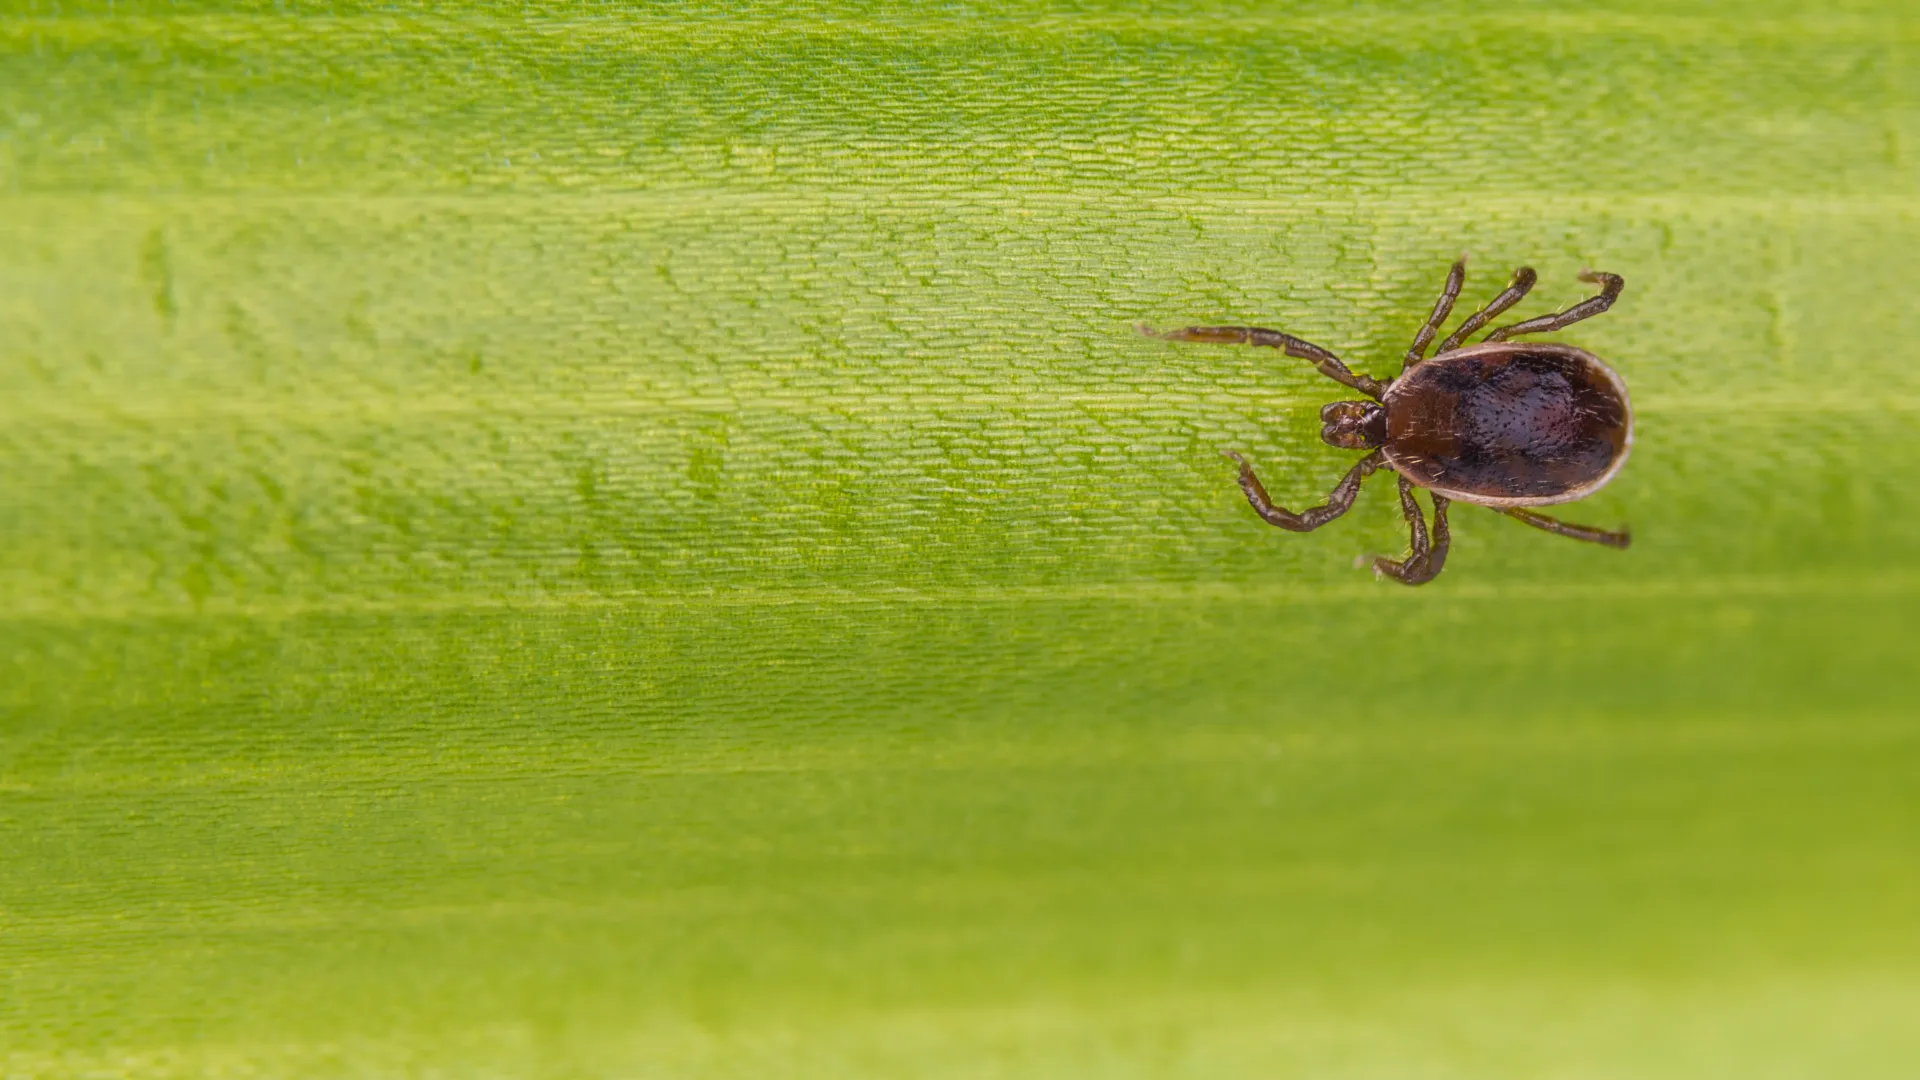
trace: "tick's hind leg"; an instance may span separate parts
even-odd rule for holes
[[[1379,401],[1387,384],[1353,372],[1331,352],[1319,346],[1279,331],[1250,327],[1223,326],[1205,327],[1196,326],[1158,332],[1142,322],[1135,327],[1142,334],[1167,340],[1228,344],[1245,344],[1278,348],[1289,356],[1308,360],[1324,375]]]
[[[1517,335],[1556,331],[1608,310],[1624,288],[1624,279],[1617,275],[1603,272],[1584,271],[1578,276],[1581,281],[1601,284],[1601,293],[1559,312],[1541,316],[1495,329],[1484,339],[1489,342],[1501,341]]]
[[[1248,462],[1239,454],[1229,451],[1225,455],[1238,464],[1240,485],[1253,508],[1268,523],[1291,531],[1309,532],[1337,518],[1349,510],[1365,478],[1384,463],[1384,451],[1375,451],[1359,461],[1335,487],[1325,504],[1296,513],[1273,504]]]
[[[1381,557],[1374,558],[1372,567],[1376,575],[1389,576],[1406,585],[1420,585],[1432,580],[1443,569],[1450,545],[1450,533],[1447,516],[1450,499],[1433,494],[1434,524],[1431,543],[1419,507],[1412,494],[1415,487],[1403,476],[1398,486],[1401,504],[1410,529],[1410,554],[1403,562]]]
[[[1506,515],[1539,529],[1562,536],[1599,544],[1618,549],[1624,549],[1629,546],[1631,537],[1628,531],[1610,531],[1592,527],[1563,522],[1549,516],[1521,508],[1509,508],[1502,511]]]
[[[1517,269],[1509,285],[1482,309],[1469,317],[1444,340],[1436,353],[1436,357],[1454,350],[1467,338],[1516,304],[1527,295],[1537,280],[1536,272],[1532,268],[1523,266]]]
[[[1463,286],[1467,259],[1463,256],[1451,267],[1442,291],[1427,322],[1417,334],[1403,362],[1403,373],[1422,362],[1427,348],[1433,341],[1438,329],[1450,314]]]

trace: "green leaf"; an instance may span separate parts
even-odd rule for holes
[[[1920,25],[1904,4],[1595,5],[855,5],[11,4],[0,28],[0,1075],[1904,1077],[1920,1054],[1919,860],[1919,491]],[[1287,506],[1316,503],[1353,459],[1318,442],[1317,409],[1342,389],[1273,351],[1170,344],[1136,335],[1135,322],[1273,325],[1389,376],[1462,249],[1477,303],[1525,262],[1542,275],[1523,317],[1582,299],[1586,266],[1627,278],[1614,311],[1559,335],[1613,361],[1635,396],[1636,451],[1617,482],[1564,516],[1635,531],[1626,553],[1566,542],[1462,505],[1446,574],[1418,590],[1372,580],[1353,559],[1406,547],[1391,480],[1376,477],[1347,518],[1305,536],[1254,519],[1220,450],[1244,451]]]

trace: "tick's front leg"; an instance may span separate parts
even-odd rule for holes
[[[1349,510],[1365,478],[1385,463],[1384,451],[1377,450],[1362,459],[1351,469],[1330,494],[1326,504],[1296,513],[1274,504],[1246,459],[1237,453],[1229,451],[1224,454],[1239,465],[1239,482],[1250,504],[1263,519],[1272,525],[1296,532],[1311,531],[1337,518]]]
[[[1166,340],[1224,344],[1243,344],[1276,348],[1289,356],[1308,360],[1324,375],[1377,400],[1381,399],[1390,381],[1381,381],[1352,371],[1336,356],[1325,348],[1279,331],[1254,327],[1226,326],[1195,326],[1163,331],[1156,330],[1143,322],[1135,326],[1141,334]]]
[[[1446,511],[1451,501],[1437,494],[1432,496],[1434,507],[1434,524],[1431,543],[1418,505],[1413,496],[1413,485],[1403,476],[1399,485],[1400,500],[1410,529],[1410,556],[1402,562],[1382,557],[1375,558],[1372,565],[1375,574],[1387,576],[1407,585],[1421,585],[1431,580],[1443,570],[1450,544],[1450,534]]]

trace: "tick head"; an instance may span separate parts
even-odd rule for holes
[[[1384,445],[1387,437],[1386,410],[1378,403],[1363,401],[1341,401],[1325,405],[1320,414],[1323,424],[1322,439],[1329,445],[1345,449],[1373,449]]]

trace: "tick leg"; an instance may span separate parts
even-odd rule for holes
[[[1339,517],[1349,510],[1365,478],[1384,464],[1384,452],[1377,450],[1359,461],[1334,488],[1325,504],[1296,513],[1274,505],[1249,463],[1238,453],[1226,452],[1225,456],[1239,464],[1239,484],[1253,508],[1267,523],[1295,532],[1311,531]]]
[[[1450,314],[1463,286],[1466,262],[1463,255],[1452,265],[1441,293],[1428,320],[1418,333],[1406,355],[1403,365],[1403,372],[1419,364],[1424,359],[1426,349],[1433,341],[1439,328]]]
[[[1516,304],[1527,295],[1537,280],[1536,272],[1532,268],[1523,266],[1517,269],[1509,285],[1482,309],[1471,316],[1443,341],[1436,353],[1436,357],[1454,350],[1467,338]]]
[[[1544,514],[1520,508],[1510,508],[1500,511],[1508,516],[1541,530],[1574,539],[1591,542],[1618,549],[1626,549],[1630,543],[1630,533],[1624,530],[1618,532],[1563,522]]]
[[[1157,331],[1143,323],[1135,326],[1142,334],[1167,340],[1227,344],[1246,344],[1278,348],[1289,356],[1308,360],[1324,375],[1379,401],[1388,384],[1351,371],[1333,354],[1324,348],[1275,330],[1247,327],[1189,327],[1166,331]]]
[[[1484,339],[1489,342],[1501,341],[1517,335],[1556,331],[1608,310],[1624,288],[1624,281],[1619,275],[1602,272],[1584,271],[1578,276],[1581,281],[1601,284],[1601,293],[1559,312],[1541,316],[1495,329]]]
[[[1432,496],[1434,507],[1434,524],[1431,543],[1418,505],[1413,496],[1413,485],[1402,476],[1399,486],[1401,504],[1410,529],[1410,554],[1403,562],[1381,557],[1374,558],[1372,567],[1376,575],[1384,575],[1408,585],[1420,585],[1432,580],[1443,569],[1450,545],[1450,533],[1447,516],[1450,500],[1436,494]]]

